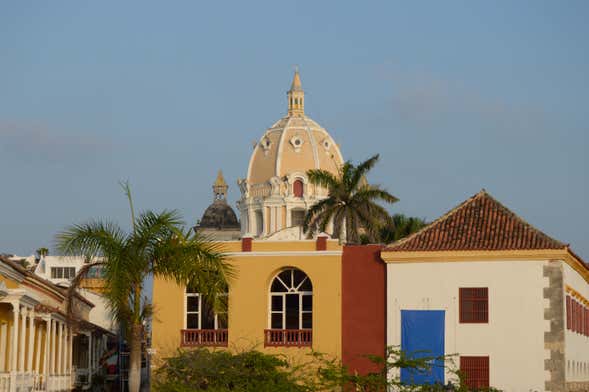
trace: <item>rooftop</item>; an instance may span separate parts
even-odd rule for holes
[[[552,238],[531,225],[503,205],[484,190],[480,192],[462,203],[419,231],[388,246],[384,251],[458,251],[491,250],[529,250],[564,249],[569,246]]]

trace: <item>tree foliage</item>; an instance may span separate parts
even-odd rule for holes
[[[253,350],[249,350],[234,354],[224,350],[209,350],[205,348],[180,351],[173,357],[167,359],[164,365],[155,372],[154,390],[161,392],[183,392],[194,391],[225,392],[237,391],[248,392],[267,392],[274,391],[297,392],[323,392],[339,390],[358,392],[385,392],[389,391],[408,392],[450,391],[465,392],[469,391],[460,372],[455,369],[452,355],[440,357],[409,355],[394,347],[389,347],[385,356],[367,356],[377,370],[367,374],[358,374],[350,371],[337,360],[316,352],[311,353],[300,363],[294,363],[282,356],[266,354]],[[450,374],[454,374],[454,383],[427,385],[418,385],[401,383],[398,374],[401,369],[411,369],[416,372],[428,372],[437,360],[442,360],[443,365]]]
[[[359,243],[361,231],[373,242],[379,237],[379,231],[385,225],[393,223],[386,209],[379,204],[379,202],[392,203],[397,202],[397,198],[379,186],[368,184],[366,180],[366,175],[374,166],[379,158],[378,153],[362,163],[355,165],[349,161],[345,162],[339,170],[337,176],[328,171],[320,169],[309,170],[307,174],[310,183],[327,189],[328,193],[327,197],[314,205],[307,211],[303,227],[304,231],[311,235],[318,231],[325,232],[329,224],[333,222],[333,236],[341,239],[345,235],[346,243]]]
[[[398,213],[400,214],[394,214],[391,218],[391,222],[389,222],[380,228],[379,235],[377,242],[379,243],[388,244],[392,243],[408,236],[420,230],[428,224],[425,220],[421,218],[408,216]],[[366,236],[362,236],[360,241],[364,244],[369,243],[370,239]]]
[[[57,249],[64,254],[81,256],[90,261],[82,267],[72,282],[68,292],[70,299],[75,295],[80,284],[87,276],[89,271],[94,267],[100,266],[104,272],[104,295],[114,318],[125,328],[130,348],[130,391],[136,392],[139,386],[141,351],[141,344],[143,336],[143,322],[151,317],[153,309],[143,296],[145,278],[151,275],[175,280],[178,284],[189,285],[196,288],[217,308],[221,306],[218,298],[233,275],[233,269],[216,246],[197,234],[183,228],[183,223],[178,212],[167,210],[158,213],[147,211],[135,215],[129,187],[124,183],[124,188],[130,203],[132,231],[126,232],[114,222],[102,220],[96,220],[70,226],[57,235]],[[71,299],[68,303],[68,313],[72,312]]]

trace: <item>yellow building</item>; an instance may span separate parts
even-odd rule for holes
[[[317,240],[301,241],[252,241],[248,237],[240,241],[224,242],[223,246],[237,273],[237,279],[229,285],[227,322],[217,315],[212,315],[198,294],[169,280],[154,279],[153,300],[157,314],[152,326],[152,342],[156,359],[163,358],[175,352],[178,347],[211,346],[228,347],[232,349],[256,348],[271,353],[281,353],[300,358],[312,349],[339,357],[341,353],[341,260],[342,250],[337,241],[328,240],[324,237]]]
[[[76,385],[78,370],[86,373],[86,377],[79,385],[83,387],[88,385],[89,369],[97,367],[99,356],[105,349],[107,332],[87,321],[93,303],[78,295],[73,304],[76,319],[68,321],[65,290],[33,274],[15,262],[6,258],[0,257],[0,392],[25,391],[69,391]],[[77,361],[83,357],[83,362]]]
[[[326,130],[304,114],[304,90],[297,70],[287,95],[288,113],[266,131],[255,146],[247,170],[247,178],[238,181],[241,193],[238,205],[241,217],[241,240],[220,241],[230,261],[236,267],[237,277],[228,287],[228,315],[214,315],[198,294],[171,281],[154,279],[153,302],[157,311],[152,327],[152,343],[156,361],[173,353],[180,347],[203,346],[221,346],[235,349],[256,348],[271,353],[280,353],[299,358],[313,349],[340,358],[342,351],[341,312],[342,246],[326,234],[310,240],[305,239],[301,227],[306,210],[326,196],[326,190],[309,184],[306,172],[310,169],[325,169],[335,174],[343,163],[343,158],[338,146]],[[225,216],[235,216],[227,203],[221,208],[206,210],[223,216],[205,216],[207,221],[217,222],[226,221]],[[224,202],[227,188],[225,182],[218,179],[214,187],[216,203]],[[205,232],[219,240],[226,234],[220,229]]]

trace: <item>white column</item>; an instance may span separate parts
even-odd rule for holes
[[[88,346],[89,350],[88,357],[88,382],[91,386],[92,380],[92,370],[91,372],[92,366],[92,361],[93,349],[92,345],[93,343],[92,336],[92,332],[91,332],[89,333],[88,334]]]
[[[19,325],[20,306],[18,302],[12,302],[13,312],[12,338],[10,344],[10,364],[11,378],[10,391],[16,391],[16,375],[18,368],[18,347]]]
[[[73,330],[70,326],[69,331],[68,354],[69,362],[68,361],[69,369],[69,374],[72,375],[73,371]]]
[[[37,374],[41,374],[40,364],[40,360],[42,340],[42,332],[41,328],[36,328],[36,338],[35,336],[36,345],[37,349],[35,353],[33,368],[34,370]]]
[[[57,325],[57,320],[51,320],[51,326],[52,324],[51,331],[51,339],[50,360],[50,375],[55,375],[56,369],[56,359],[55,355],[56,351],[56,335],[57,329],[58,323]]]
[[[22,320],[21,325],[20,342],[18,370],[19,372],[24,373],[25,369],[25,358],[26,326],[26,318],[29,312],[24,306],[21,310],[21,318]]]
[[[6,367],[6,354],[8,339],[8,324],[4,322],[0,324],[0,372],[4,372],[7,370]]]
[[[43,365],[43,370],[45,387],[48,391],[48,381],[51,370],[50,363],[51,363],[50,359],[51,345],[52,321],[49,316],[48,318],[45,318],[46,325],[45,344],[45,349]]]
[[[69,325],[66,325],[65,330],[65,340],[64,344],[65,348],[64,353],[64,373],[69,375],[70,371],[70,365],[71,361],[70,354],[70,349],[69,345],[70,341],[69,337],[70,331],[71,330]]]
[[[58,347],[57,348],[57,364],[56,371],[58,375],[62,375],[62,369],[61,365],[62,363],[63,333],[63,323],[59,322],[58,321],[57,328],[58,336],[57,343]]]
[[[32,373],[33,371],[33,360],[35,345],[35,327],[34,323],[35,315],[34,309],[30,309],[28,314],[29,316],[29,324],[28,345],[27,364],[26,371]]]

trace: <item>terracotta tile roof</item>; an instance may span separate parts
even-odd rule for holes
[[[384,251],[441,251],[464,250],[502,250],[565,249],[567,245],[555,240],[529,224],[492,197],[483,189],[478,193],[419,231],[388,246]]]

